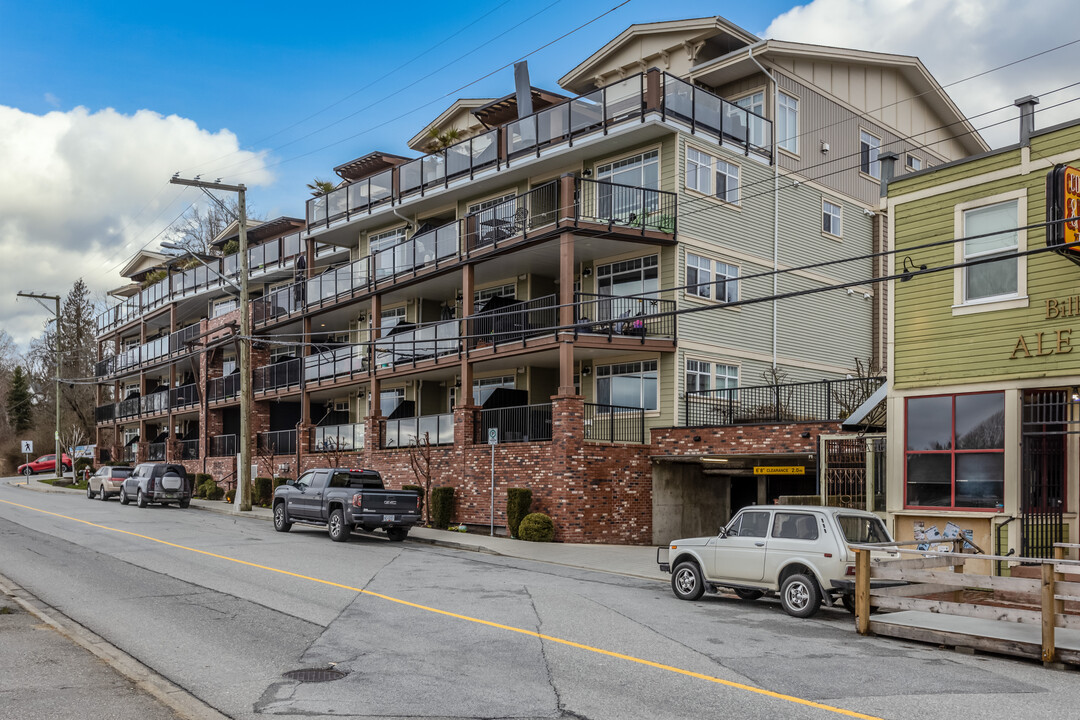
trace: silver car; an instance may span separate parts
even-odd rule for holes
[[[97,498],[104,501],[115,495],[119,494],[124,480],[132,475],[133,468],[126,466],[105,466],[98,469],[89,479],[87,486],[87,499]]]

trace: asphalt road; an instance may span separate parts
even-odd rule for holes
[[[1047,670],[1036,664],[984,656],[971,656],[885,639],[856,637],[846,612],[827,608],[811,621],[789,618],[776,602],[707,597],[696,603],[678,602],[664,583],[358,535],[349,544],[332,544],[322,530],[297,527],[280,535],[265,521],[153,506],[143,510],[66,495],[30,493],[0,483],[0,572],[229,717],[529,718],[655,718],[1004,717],[1069,716],[1080,700],[1076,673]],[[331,667],[347,674],[334,682],[302,683],[282,677],[289,670]]]

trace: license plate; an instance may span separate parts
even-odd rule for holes
[[[176,498],[176,494],[174,493],[165,493],[163,497],[166,499],[174,499]]]
[[[390,514],[384,514],[383,517],[383,521],[386,522],[392,522],[396,520],[396,515]]]

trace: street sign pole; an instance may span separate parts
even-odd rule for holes
[[[490,528],[490,536],[494,537],[494,509],[495,487],[495,447],[498,443],[498,428],[488,428],[488,443],[491,448],[491,485]]]
[[[21,443],[21,450],[24,454],[26,464],[29,464],[29,455],[33,453],[33,440],[23,440]],[[25,484],[29,485],[29,475],[25,475],[26,479]]]

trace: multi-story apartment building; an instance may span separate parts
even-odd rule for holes
[[[432,481],[457,487],[455,520],[483,525],[509,485],[533,487],[536,506],[554,516],[561,540],[647,542],[714,528],[734,508],[813,488],[815,437],[841,419],[835,392],[861,358],[880,357],[883,318],[873,262],[866,259],[806,270],[797,266],[869,254],[881,244],[879,150],[903,151],[913,166],[937,165],[986,148],[918,59],[761,40],[719,18],[632,26],[561,78],[562,94],[533,88],[529,96],[458,100],[408,142],[419,158],[374,151],[334,168],[342,182],[331,193],[308,200],[302,230],[286,218],[252,230],[254,343],[255,439],[265,474],[345,461],[377,468],[395,483],[416,482],[414,444],[429,444]],[[101,375],[113,388],[99,412],[99,447],[136,448],[136,457],[199,455],[184,462],[228,476],[238,427],[234,351],[226,286],[196,268],[139,291],[104,317],[98,328],[105,353]],[[190,385],[194,394],[186,407],[149,403]],[[802,476],[761,472],[762,461],[809,470]],[[158,258],[129,267],[132,281]],[[297,282],[294,259],[303,254],[307,265]],[[235,258],[214,259],[228,275]]]
[[[1052,557],[1054,542],[1067,542],[1078,533],[1080,372],[1074,359],[1074,323],[1080,309],[1075,288],[1077,248],[1050,253],[1048,237],[1065,230],[1047,211],[1055,201],[1046,181],[1056,167],[1071,166],[1071,197],[1076,198],[1080,163],[1080,120],[1034,131],[1034,98],[1022,98],[1020,143],[889,182],[888,205],[896,252],[894,273],[915,273],[894,285],[889,373],[889,428],[887,508],[899,539],[931,540],[949,528],[969,532],[984,551],[1003,556],[1013,551],[1022,557]],[[1057,219],[1076,214],[1065,210],[1059,190]]]

